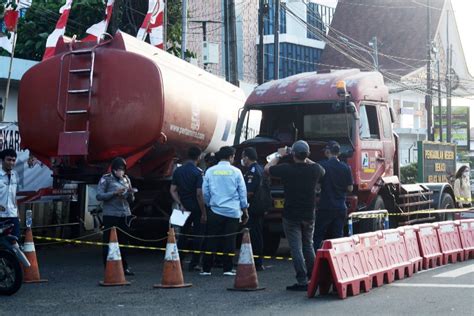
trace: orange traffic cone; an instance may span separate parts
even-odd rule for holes
[[[105,271],[104,281],[100,281],[99,284],[102,286],[116,286],[131,285],[125,278],[124,271],[122,263],[121,255],[117,235],[116,228],[113,226],[110,232],[110,236],[108,248],[108,253]]]
[[[179,255],[175,237],[174,229],[170,226],[168,237],[164,261],[162,280],[161,284],[156,284],[152,287],[157,288],[176,288],[189,287],[193,285],[190,283],[184,283],[184,282]]]
[[[25,237],[25,241],[23,247],[23,251],[25,255],[30,263],[30,267],[23,267],[24,283],[38,283],[47,282],[48,280],[40,278],[39,270],[33,237],[31,228],[27,228]]]
[[[237,271],[235,279],[233,288],[228,288],[228,290],[241,291],[252,291],[263,290],[266,288],[260,288],[259,285],[254,261],[253,256],[252,248],[250,240],[249,229],[245,228],[239,255]]]

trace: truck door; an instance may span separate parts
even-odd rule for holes
[[[360,180],[361,188],[372,188],[374,184],[383,172],[384,166],[384,146],[381,138],[381,134],[379,116],[377,112],[377,106],[374,104],[365,103],[360,105],[360,111],[359,134],[361,147],[360,166]]]
[[[395,143],[393,134],[392,130],[392,126],[389,109],[388,109],[387,105],[381,105],[379,108],[381,126],[383,149],[383,157],[378,158],[384,162],[384,176],[392,176],[394,173],[394,165],[395,147]]]

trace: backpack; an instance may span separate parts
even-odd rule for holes
[[[265,175],[262,175],[260,183],[257,191],[253,198],[250,206],[251,212],[256,215],[263,215],[273,206],[273,202],[271,194],[271,182],[269,177]]]

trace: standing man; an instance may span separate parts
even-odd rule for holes
[[[13,169],[15,165],[17,157],[16,151],[12,149],[5,149],[0,154],[0,158],[2,161],[2,168],[0,171],[0,222],[9,223],[14,225],[13,231],[13,235],[20,239],[20,224],[18,214],[18,209],[16,199],[16,194],[18,190],[19,181],[18,174]]]
[[[244,176],[247,192],[247,197],[249,204],[249,219],[247,225],[250,231],[251,241],[254,255],[259,256],[255,260],[256,271],[263,271],[264,269],[262,255],[263,257],[263,225],[264,215],[267,210],[262,210],[255,199],[263,177],[263,169],[257,162],[258,157],[255,148],[251,147],[243,149],[241,161],[241,165],[247,168],[247,170]]]
[[[130,205],[134,200],[134,192],[129,178],[126,174],[126,160],[120,157],[117,157],[112,160],[111,167],[111,173],[103,175],[98,184],[96,199],[103,202],[102,206],[103,212],[103,223],[106,230],[114,226],[118,228],[117,232],[118,242],[121,244],[128,244],[129,240],[125,233],[129,232],[130,225],[133,218],[131,214]],[[121,254],[123,267],[125,275],[134,275],[128,265],[126,258],[126,252],[124,248]],[[109,244],[110,232],[104,232],[103,237],[103,244]],[[103,246],[103,260],[105,265],[108,253],[108,246]]]
[[[313,240],[315,213],[315,197],[316,186],[320,179],[324,174],[324,169],[318,164],[309,159],[310,149],[307,141],[299,140],[294,143],[291,150],[294,163],[283,163],[278,165],[280,159],[288,154],[287,148],[280,148],[277,155],[265,167],[265,172],[274,177],[281,178],[284,190],[285,202],[282,222],[284,231],[288,241],[296,275],[297,283],[285,289],[292,291],[306,291],[309,279],[313,269],[315,255],[313,247]]]
[[[236,236],[239,226],[239,219],[242,218],[242,222],[245,226],[249,217],[248,212],[247,193],[243,176],[240,170],[231,165],[234,161],[235,149],[228,146],[221,147],[217,155],[220,160],[218,164],[208,169],[204,177],[203,188],[203,193],[205,202],[210,208],[207,220],[208,226],[208,233],[210,236],[227,235],[222,237],[212,237],[208,239],[207,246],[207,251],[216,252],[218,248],[219,241],[222,240],[224,253],[234,253]],[[214,255],[205,255],[203,262],[203,270],[200,275],[207,276],[211,275],[211,271],[214,259]],[[223,256],[223,274],[229,276],[234,276],[232,256]]]
[[[340,145],[335,141],[329,141],[324,149],[327,160],[320,162],[326,171],[326,173],[322,180],[321,192],[318,210],[316,216],[316,222],[314,238],[314,246],[315,250],[319,249],[322,241],[326,238],[338,238],[343,236],[343,229],[346,217],[347,208],[346,203],[346,193],[353,191],[353,180],[350,167],[345,163],[340,161],[338,157],[340,153]]]
[[[183,227],[183,231],[189,231],[192,225],[192,235],[203,235],[205,231],[204,226],[207,220],[206,210],[204,205],[202,193],[203,173],[201,169],[197,167],[201,154],[201,150],[196,147],[190,147],[187,153],[188,161],[174,171],[172,179],[172,183],[170,188],[170,192],[174,200],[182,210],[188,210],[191,214]],[[194,252],[189,266],[188,271],[201,270],[200,264],[200,255]],[[194,237],[192,243],[192,250],[200,251],[202,245],[203,239],[198,237]],[[186,239],[182,235],[178,240],[178,249],[185,249]]]

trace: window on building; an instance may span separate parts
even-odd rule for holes
[[[417,107],[415,102],[407,101],[403,101],[402,103],[402,107],[400,111],[401,115],[400,116],[400,127],[403,128],[409,128],[411,129],[415,127],[414,120],[415,122],[414,118],[416,107]]]
[[[326,26],[330,25],[335,9],[315,3],[311,2],[307,4],[307,26],[308,24],[307,33],[307,37],[311,39],[323,40],[324,35],[327,35],[328,27]]]
[[[360,105],[360,117],[359,134],[361,139],[380,139],[379,130],[379,125],[377,115],[377,111],[375,106],[367,105]]]
[[[317,71],[317,64],[319,61],[321,56],[322,50],[315,48],[289,43],[280,43],[279,72],[279,78],[283,78],[304,72]],[[265,56],[264,64],[265,66],[265,81],[272,80],[275,78],[273,70],[274,60],[274,44],[265,44],[264,50]]]
[[[268,12],[266,16],[264,18],[264,35],[270,35],[274,34],[274,2],[273,0],[269,0],[268,3]],[[279,25],[280,23],[280,34],[286,34],[286,11],[283,6],[280,6]]]

